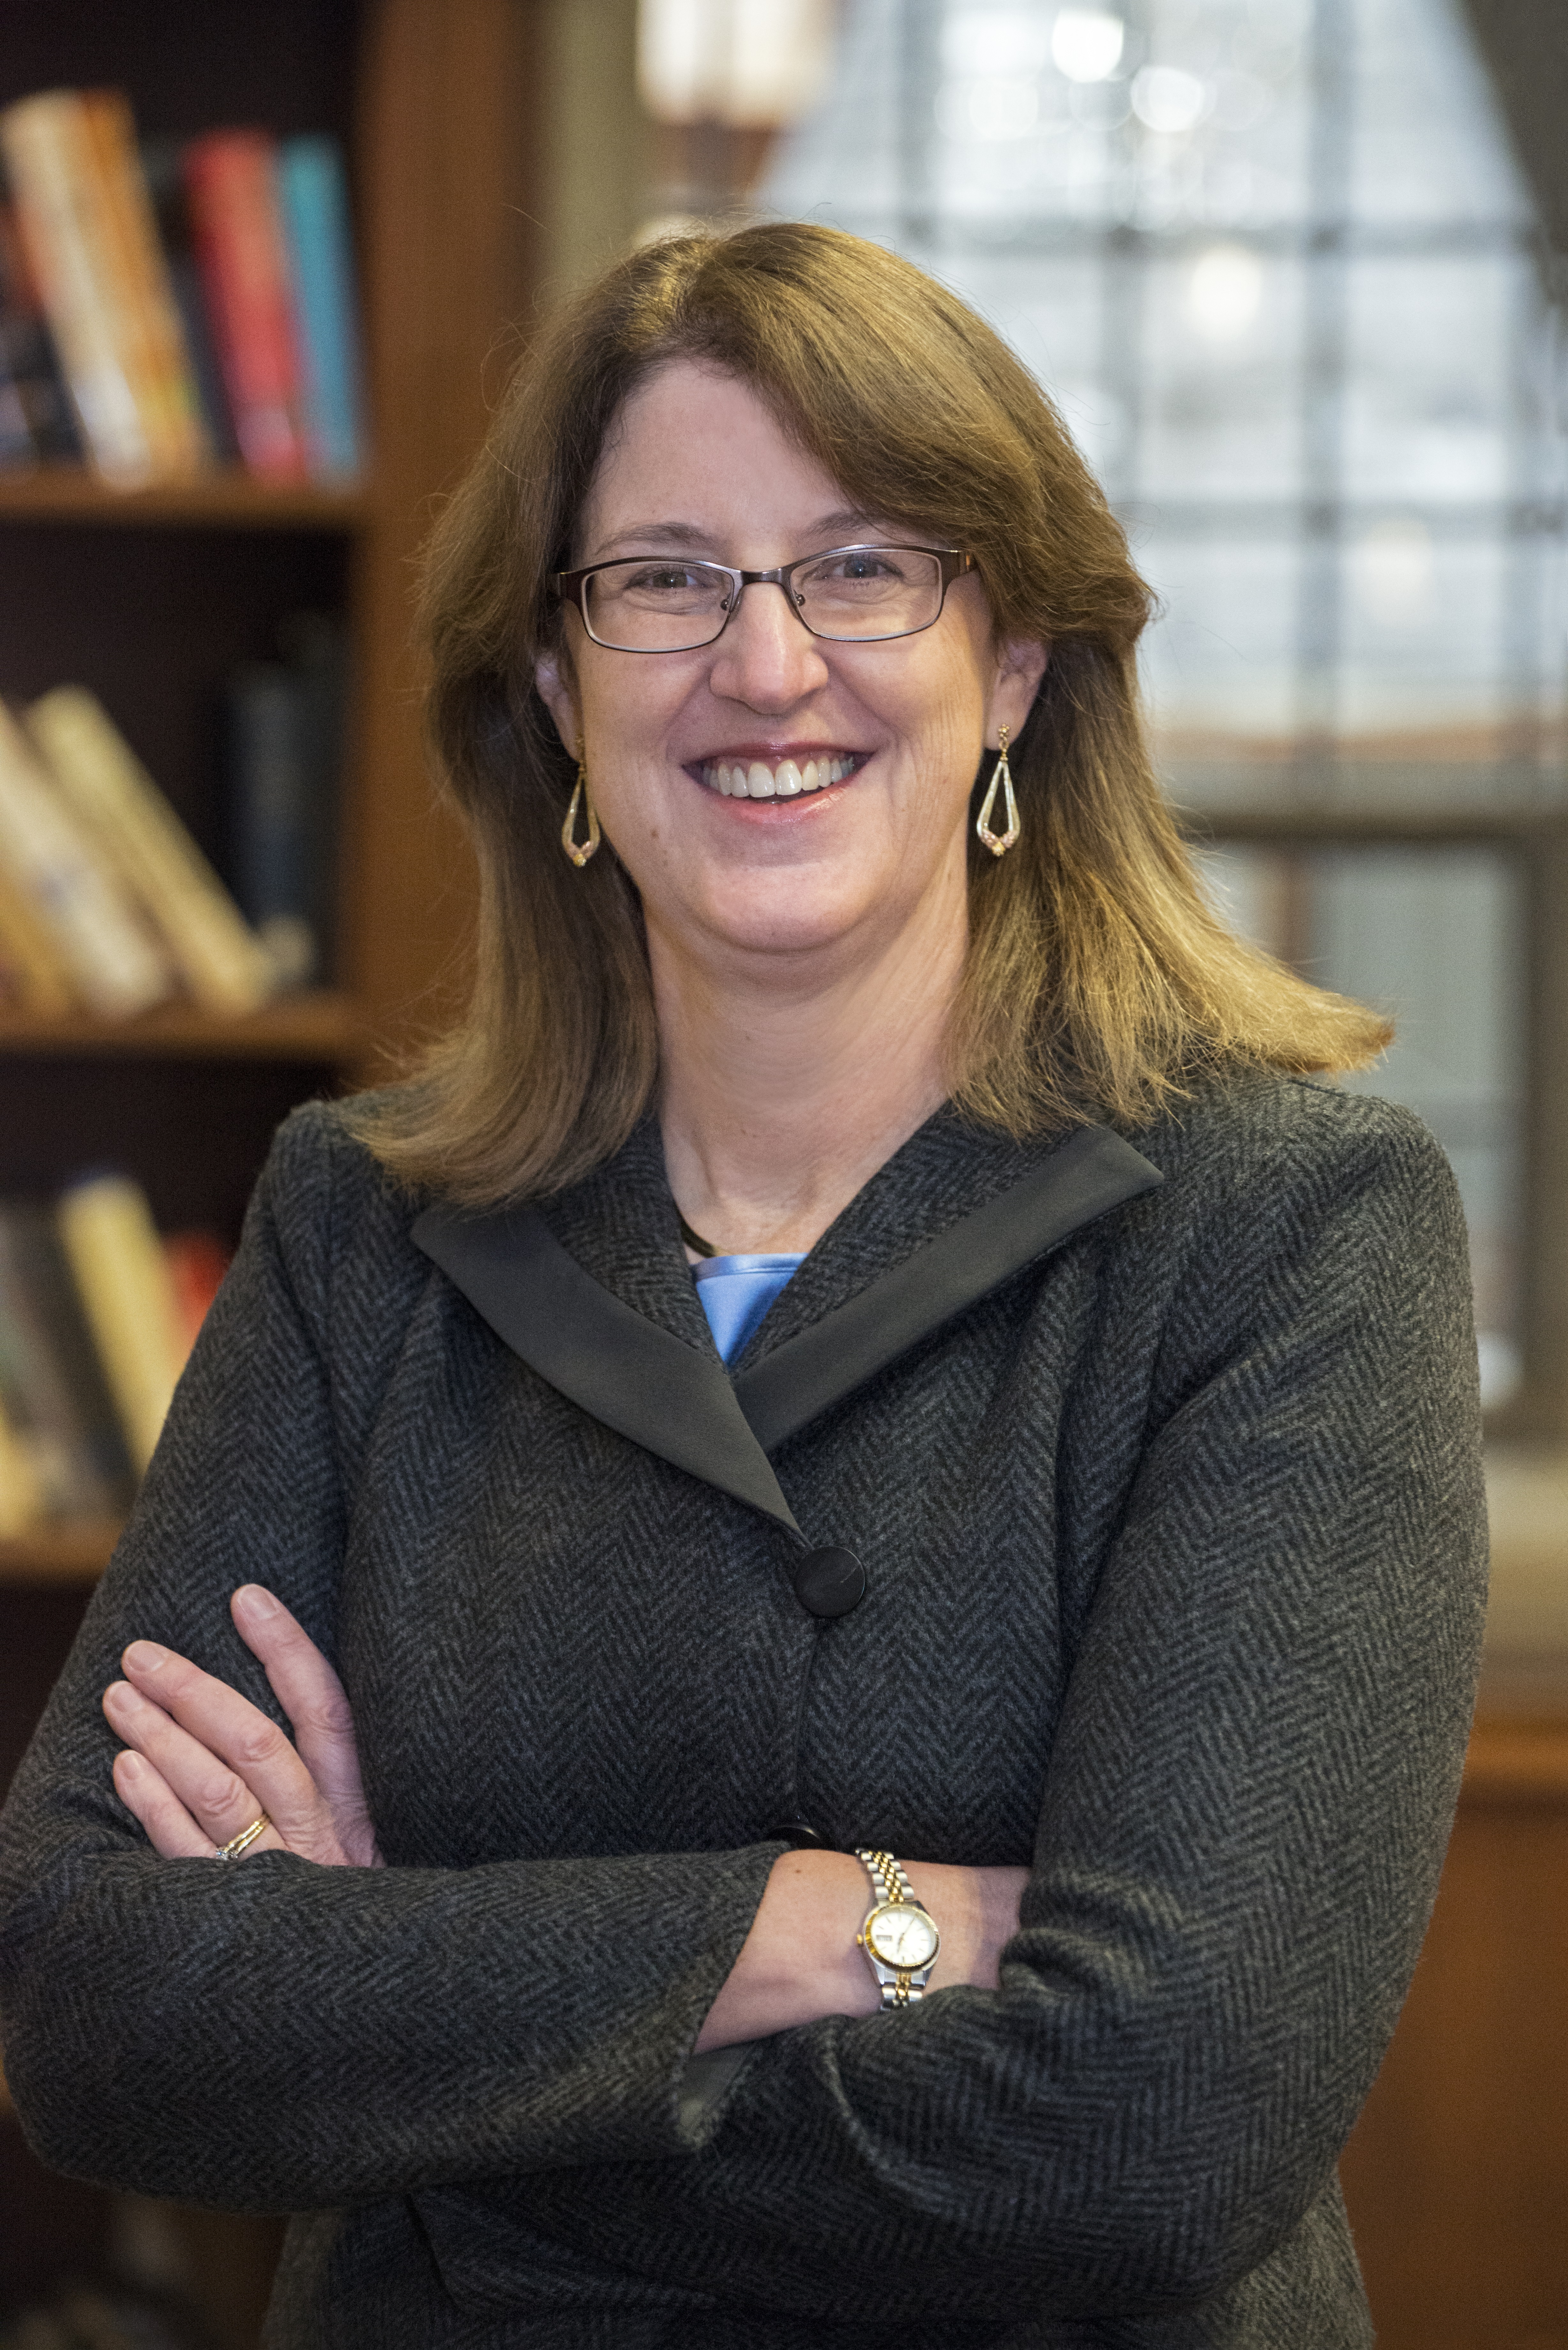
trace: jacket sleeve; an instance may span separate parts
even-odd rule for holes
[[[1334,2168],[1390,2036],[1428,1916],[1455,1802],[1479,1659],[1485,1558],[1474,1353],[1462,1222],[1448,1167],[1416,1120],[1379,1112],[1258,1196],[1216,1200],[1176,1285],[1142,1462],[1083,1638],[1045,1782],[1033,1873],[996,1994],[951,1988],[902,2014],[826,2022],[756,2044],[717,2101],[706,2146],[679,2166],[627,2166],[589,2191],[563,2173],[485,2198],[491,2263],[502,2261],[506,2221],[627,2269],[778,2308],[869,2318],[890,2307],[981,2318],[1160,2309],[1230,2293],[1329,2210]],[[455,2199],[436,2197],[431,2232],[464,2233]],[[1344,2259],[1334,2228],[1323,2261]]]
[[[355,1405],[328,1378],[325,1337],[331,1305],[332,1149],[309,1114],[286,1127],[253,1204],[241,1250],[183,1379],[136,1510],[13,1787],[0,1826],[0,2022],[8,2080],[26,2136],[44,2160],[65,2171],[157,2195],[241,2208],[295,2210],[545,2163],[651,2158],[682,2151],[696,2137],[680,2095],[683,2061],[750,1926],[778,1845],[731,1854],[530,1861],[453,1870],[321,1868],[280,1853],[232,1867],[157,1857],[111,1789],[112,1737],[99,1702],[130,1639],[149,1637],[181,1650],[283,1717],[227,1617],[229,1594],[248,1578],[268,1581],[330,1653],[345,1513],[340,1464]]]

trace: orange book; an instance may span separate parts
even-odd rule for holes
[[[104,241],[127,296],[126,309],[136,340],[136,390],[159,471],[176,475],[192,473],[210,459],[211,450],[201,412],[183,331],[140,162],[130,105],[121,92],[105,88],[80,94],[97,168]]]

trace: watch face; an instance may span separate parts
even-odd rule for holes
[[[934,1921],[923,1908],[891,1903],[874,1910],[863,1929],[867,1949],[884,1964],[904,1972],[924,1969],[934,1960],[940,1943]]]

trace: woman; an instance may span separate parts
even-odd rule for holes
[[[268,2336],[276,2345],[824,2345],[888,2324],[920,2345],[1340,2345],[1371,2339],[1334,2167],[1393,2023],[1435,1890],[1472,1697],[1483,1567],[1472,1352],[1459,1212],[1439,1153],[1408,1115],[1302,1080],[1375,1054],[1382,1024],[1245,952],[1206,914],[1141,747],[1133,655],[1148,602],[1114,520],[1032,380],[956,299],[887,253],[816,227],[778,224],[638,253],[555,319],[436,535],[426,590],[435,743],[477,843],[483,888],[472,1012],[410,1087],[286,1125],[129,1529],[12,1798],[5,1842],[5,2043],[19,2110],[46,2160],[164,2196],[295,2212]]]

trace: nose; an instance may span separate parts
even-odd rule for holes
[[[821,645],[798,619],[784,589],[774,582],[754,582],[741,589],[738,604],[716,646],[709,681],[715,695],[740,702],[758,710],[777,712],[791,707],[826,682],[829,673]]]

